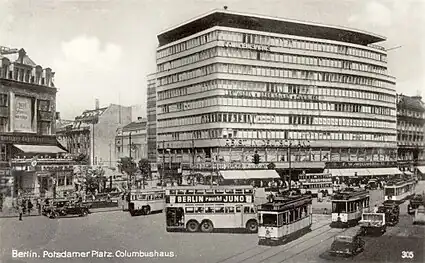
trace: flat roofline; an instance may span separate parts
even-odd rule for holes
[[[278,17],[262,15],[258,14],[246,13],[232,11],[219,9],[215,9],[211,11],[206,13],[205,13],[162,31],[157,35],[158,39],[159,39],[165,35],[170,34],[174,31],[177,33],[178,29],[186,26],[189,24],[194,23],[198,21],[203,19],[207,19],[208,16],[221,14],[224,15],[229,15],[237,17],[253,18],[262,19],[265,23],[265,21],[270,20],[280,23],[296,24],[308,26],[313,27],[318,27],[331,29],[343,31],[358,34],[369,38],[366,42],[370,44],[378,42],[385,41],[386,37],[370,32],[362,30],[341,26],[321,24],[322,23],[311,22],[299,20],[282,18]],[[166,45],[160,43],[160,46]],[[212,23],[210,27],[214,26]]]

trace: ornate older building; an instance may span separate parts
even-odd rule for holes
[[[157,146],[159,150],[158,162],[182,164],[184,170],[196,169],[203,171],[234,169],[266,169],[270,162],[285,170],[290,167],[303,171],[322,171],[325,167],[338,176],[392,174],[401,172],[397,169],[396,105],[395,79],[387,74],[387,54],[384,48],[374,44],[384,41],[384,37],[359,30],[257,15],[239,13],[226,10],[215,10],[162,32],[158,35],[159,45],[157,49]],[[259,165],[251,163],[255,151],[261,156]]]
[[[115,149],[114,149],[117,159],[124,157],[131,157],[137,162],[142,159],[147,159],[148,155],[147,134],[147,120],[139,116],[139,119],[128,124],[123,127],[118,129],[115,139]]]
[[[69,191],[73,190],[72,160],[64,157],[66,151],[57,141],[55,135],[56,105],[56,88],[53,81],[54,73],[50,68],[43,68],[35,63],[27,54],[23,48],[19,50],[0,47],[0,171],[2,200],[10,203],[10,198],[22,195],[51,196],[55,192],[59,195],[64,195]]]
[[[115,167],[118,159],[115,153],[115,138],[117,130],[123,126],[129,124],[132,118],[132,108],[114,104],[104,107],[99,107],[99,103],[96,99],[95,109],[90,110],[86,110],[80,115],[76,117],[72,123],[64,126],[57,132],[58,139],[61,144],[68,149],[71,154],[83,156],[87,159],[87,164],[92,165],[108,166]]]
[[[397,133],[398,155],[398,161],[399,167],[403,170],[414,172],[416,167],[421,173],[425,174],[425,141],[424,137],[425,121],[425,105],[420,96],[407,96],[401,94],[397,96]]]

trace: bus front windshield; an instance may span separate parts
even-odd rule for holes
[[[277,227],[277,220],[278,218],[276,214],[262,214],[262,221],[260,221],[262,226],[271,227]]]
[[[345,213],[346,211],[346,207],[347,203],[345,202],[332,202],[332,213]]]

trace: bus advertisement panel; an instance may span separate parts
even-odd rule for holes
[[[206,232],[212,232],[215,228],[220,229],[231,229],[244,228],[252,233],[256,233],[258,229],[257,214],[257,210],[254,201],[254,189],[250,186],[194,186],[190,187],[181,187],[171,188],[166,190],[166,225],[167,231],[186,230],[189,232],[195,232],[199,231]]]

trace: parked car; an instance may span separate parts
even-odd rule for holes
[[[416,209],[413,221],[413,224],[425,224],[425,207],[422,205]]]
[[[341,234],[336,236],[331,246],[329,253],[333,256],[354,256],[360,253],[364,250],[365,241],[360,237],[361,233],[358,229],[351,229]]]
[[[55,218],[62,216],[75,215],[81,216],[85,216],[90,213],[89,208],[85,205],[84,204],[65,199],[61,199],[57,200],[53,200],[49,205],[44,207],[43,211],[43,215],[44,215],[52,219]]]

